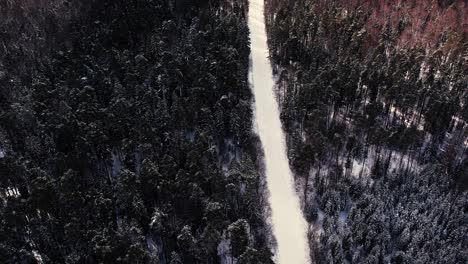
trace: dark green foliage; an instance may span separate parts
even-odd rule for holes
[[[0,258],[2,263],[33,263],[37,251],[45,263],[202,263],[219,263],[218,246],[231,224],[241,218],[249,228],[242,235],[255,239],[247,240],[242,236],[236,240],[234,256],[250,261],[255,258],[268,263],[271,256],[267,254],[265,228],[262,212],[262,190],[256,166],[256,139],[251,133],[251,93],[247,83],[249,44],[245,13],[246,3],[242,1],[232,4],[222,1],[137,0],[133,1],[88,0],[84,1],[55,1],[34,4],[29,1],[8,1],[4,14],[8,19],[0,19],[2,30],[0,61]],[[17,34],[14,27],[23,24],[28,28],[24,35]]]

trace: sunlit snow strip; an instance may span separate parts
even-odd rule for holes
[[[271,209],[271,219],[273,234],[276,239],[277,247],[275,254],[275,262],[279,264],[299,264],[310,263],[309,256],[309,249],[307,235],[307,226],[300,207],[299,199],[295,192],[292,175],[286,154],[285,141],[279,116],[278,104],[274,95],[274,83],[271,65],[269,61],[264,19],[264,0],[250,0],[249,5],[249,23],[251,43],[251,73],[250,80],[255,98],[255,117],[258,133],[264,149],[265,158],[267,186],[269,193],[269,201]]]

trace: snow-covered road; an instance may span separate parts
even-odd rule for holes
[[[277,248],[275,254],[275,262],[279,264],[299,264],[310,263],[307,235],[307,226],[300,207],[299,199],[295,191],[292,174],[290,170],[286,153],[284,134],[281,126],[279,109],[274,93],[274,83],[271,66],[268,56],[267,38],[265,30],[264,15],[264,0],[249,0],[249,23],[251,43],[251,66],[250,82],[253,89],[255,100],[255,118],[257,130],[264,150],[265,158],[267,185],[271,210],[271,221],[273,232],[277,242]]]

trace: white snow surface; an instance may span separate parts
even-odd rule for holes
[[[223,235],[221,241],[218,245],[217,249],[218,255],[220,258],[220,263],[223,264],[233,264],[237,262],[237,259],[233,257],[230,251],[231,246],[231,242],[229,238],[227,238],[227,236],[225,232],[223,232]]]
[[[121,156],[118,149],[114,147],[112,151],[112,162],[111,173],[112,177],[117,177],[120,172],[121,166]]]
[[[274,95],[274,80],[272,74],[272,69],[268,55],[267,39],[264,18],[264,0],[249,0],[249,23],[251,43],[251,54],[250,79],[255,99],[255,118],[257,129],[263,148],[265,156],[265,169],[267,185],[269,196],[269,204],[271,208],[271,219],[273,234],[277,243],[275,255],[275,262],[279,264],[299,264],[310,263],[307,235],[307,225],[300,207],[300,203],[294,187],[293,178],[286,154],[285,137],[279,117],[280,115],[277,101]]]
[[[41,255],[40,254],[37,250],[32,250],[33,255],[36,260],[38,264],[43,264],[43,260]]]
[[[10,186],[6,188],[5,193],[6,197],[10,197],[19,198],[21,195],[18,188],[16,187]]]

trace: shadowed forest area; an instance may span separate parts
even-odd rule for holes
[[[2,0],[0,7],[0,263],[218,263],[236,260],[240,263],[270,263],[271,252],[267,246],[268,228],[264,222],[263,182],[258,173],[257,137],[252,133],[251,91],[247,81],[249,48],[246,1],[223,1],[145,0],[123,1],[100,0],[72,1],[60,0],[46,1]]]

